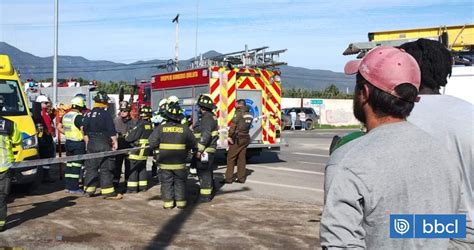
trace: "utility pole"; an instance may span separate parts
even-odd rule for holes
[[[197,64],[198,58],[198,35],[199,19],[199,0],[197,0],[196,7],[196,26],[195,43],[195,61]]]
[[[53,105],[57,105],[57,80],[58,70],[57,72],[58,64],[58,0],[55,0],[54,5],[54,45],[53,66]]]
[[[176,35],[175,52],[175,71],[178,71],[178,67],[179,49],[179,14],[177,14],[175,18],[171,21],[174,23],[176,23]]]

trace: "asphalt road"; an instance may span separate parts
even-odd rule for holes
[[[284,147],[278,152],[263,152],[261,156],[250,159],[247,166],[249,176],[245,185],[246,191],[239,194],[258,198],[268,198],[272,199],[306,203],[319,205],[323,205],[324,190],[324,171],[325,165],[329,157],[328,149],[334,135],[343,135],[353,130],[322,130],[300,131],[284,131],[283,138],[288,141],[289,147]],[[231,185],[226,185],[222,187],[222,191],[235,191],[244,186],[235,183]],[[216,178],[222,178],[226,166],[222,160],[219,165],[219,170],[215,172]]]
[[[25,193],[15,188],[8,205],[7,231],[0,233],[0,247],[21,247],[35,249],[155,249],[159,248],[216,249],[313,249],[319,247],[319,222],[323,198],[324,166],[328,158],[328,148],[334,134],[345,134],[348,130],[315,130],[311,131],[285,131],[283,135],[290,145],[279,152],[265,152],[261,156],[252,158],[248,165],[249,175],[245,184],[217,185],[218,191],[212,203],[195,203],[199,191],[196,178],[190,178],[188,182],[188,209],[162,210],[160,187],[155,181],[151,181],[150,189],[144,193],[126,195],[122,201],[108,201],[98,197],[88,198],[65,194],[63,181],[42,185],[32,193]],[[225,169],[225,162],[221,159],[215,172],[216,183],[221,180]],[[58,178],[57,171],[52,173]]]

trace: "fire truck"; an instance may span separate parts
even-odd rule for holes
[[[267,51],[268,46],[259,48],[220,55],[210,58],[200,58],[193,61],[187,70],[181,70],[153,75],[150,82],[145,82],[138,85],[138,99],[134,106],[138,107],[143,104],[150,104],[155,110],[160,100],[172,96],[178,97],[187,117],[194,122],[197,120],[197,108],[195,104],[200,94],[210,94],[217,107],[215,113],[218,119],[219,132],[218,149],[223,150],[228,147],[227,142],[228,130],[236,110],[236,100],[244,99],[254,119],[251,125],[250,133],[252,141],[249,147],[249,156],[257,155],[263,150],[277,150],[286,143],[281,139],[281,73],[277,66],[287,64],[279,61],[279,55],[287,50]]]

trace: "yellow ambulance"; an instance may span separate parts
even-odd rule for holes
[[[4,97],[5,101],[5,105],[0,109],[0,115],[16,123],[22,135],[22,143],[14,147],[15,160],[18,162],[38,158],[37,141],[36,128],[31,115],[19,77],[12,65],[8,56],[9,55],[0,55],[0,95]],[[38,171],[38,167],[26,167],[28,168],[12,169],[12,182],[21,184],[32,183],[38,180],[41,171]]]

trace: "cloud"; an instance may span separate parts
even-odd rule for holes
[[[472,15],[473,5],[472,1],[457,0],[449,1],[434,0],[420,1],[412,0],[316,1],[291,1],[287,0],[267,1],[261,0],[221,1],[199,0],[199,36],[198,45],[200,53],[212,49],[222,52],[240,51],[247,44],[252,47],[267,45],[273,49],[288,48],[288,52],[282,57],[291,65],[340,71],[348,58],[341,55],[343,51],[350,42],[367,41],[367,33],[372,31],[459,24],[473,22]],[[60,1],[60,54],[80,55],[90,59],[103,59],[128,62],[134,59],[169,58],[174,57],[174,25],[170,22],[176,13],[180,13],[180,56],[187,59],[195,55],[196,1],[146,0],[113,1],[109,0],[78,0],[76,1]],[[34,0],[0,0],[0,39],[31,53],[42,56],[52,55],[53,19],[53,3]]]

